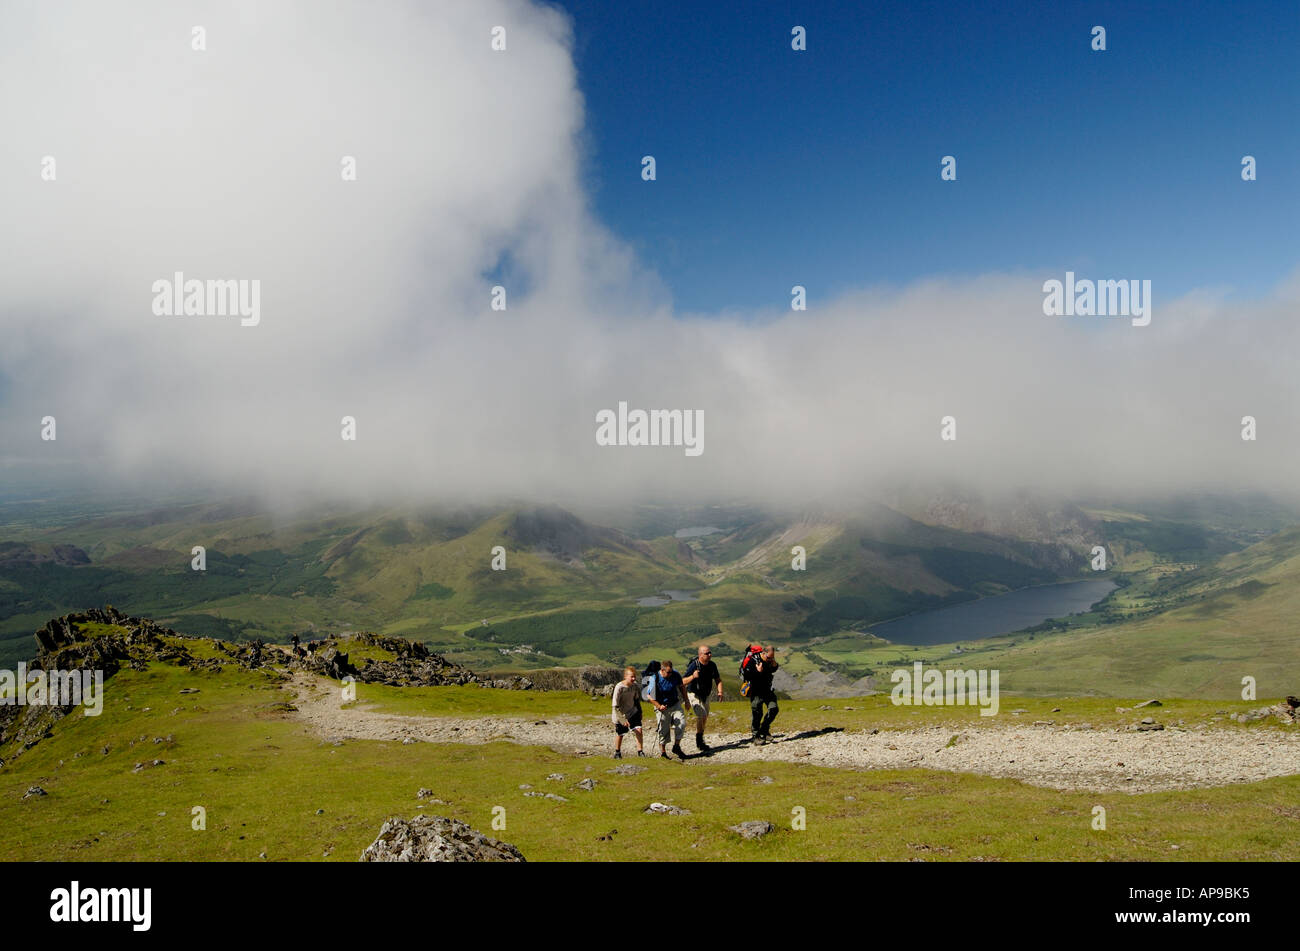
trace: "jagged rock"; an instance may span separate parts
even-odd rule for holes
[[[596,696],[610,696],[615,685],[622,679],[623,673],[620,668],[589,665],[577,668],[559,668],[538,670],[531,672],[531,680],[535,689],[546,690],[580,690]]]
[[[620,775],[635,775],[646,771],[647,767],[635,764],[622,764],[606,771],[608,772]]]
[[[587,778],[580,781],[577,785],[578,788],[588,791],[593,791],[597,784],[596,780],[591,778]]]
[[[545,793],[536,791],[524,792],[525,797],[532,797],[543,798],[562,803],[569,802],[566,798],[549,792]]]
[[[417,861],[460,862],[492,861],[525,862],[524,857],[515,846],[486,836],[460,821],[438,816],[418,815],[409,820],[399,817],[393,817],[385,821],[376,839],[361,853],[360,862],[387,861],[410,862]]]
[[[27,789],[26,793],[22,796],[22,800],[26,800],[30,798],[46,797],[48,794],[44,789],[39,786],[33,785]]]
[[[417,798],[421,799],[432,798],[434,794],[433,790],[423,787],[417,790]]]
[[[764,775],[758,778],[755,782],[757,784],[772,784],[774,781],[772,777]]]
[[[309,644],[306,652],[298,655],[280,655],[280,663],[338,680],[349,675],[359,682],[383,684],[393,686],[438,686],[475,684],[498,689],[532,689],[534,683],[525,677],[487,679],[430,651],[425,644],[400,638],[362,632],[343,638],[330,638]],[[378,648],[394,655],[392,660],[364,660],[359,668],[350,662],[349,654],[339,649],[350,644]]]
[[[738,825],[727,827],[732,831],[737,832],[743,839],[755,839],[774,831],[774,826],[771,822],[754,820],[743,822]]]
[[[545,778],[549,781],[563,781],[564,777],[564,774],[556,773],[552,773]]]

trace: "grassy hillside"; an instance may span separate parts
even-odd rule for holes
[[[155,661],[144,670],[125,669],[108,681],[102,716],[74,714],[53,726],[52,735],[16,758],[6,749],[0,777],[0,860],[255,860],[355,860],[388,816],[433,811],[490,831],[494,806],[506,808],[506,829],[490,833],[516,844],[530,860],[660,860],[667,842],[703,860],[1026,860],[1285,860],[1293,856],[1300,777],[1206,790],[1139,795],[1058,792],[1004,780],[919,770],[857,771],[768,762],[691,765],[650,761],[641,775],[613,775],[610,760],[500,742],[479,746],[332,740],[315,735],[283,706],[293,698],[274,671],[194,671]],[[387,688],[366,686],[361,699],[391,710],[429,715],[606,716],[605,705],[582,694],[503,691],[476,688]],[[836,723],[897,729],[924,719],[970,716],[971,711],[893,708],[877,699],[853,703],[857,709],[827,713],[810,704],[790,704],[788,726]],[[726,827],[752,818],[772,821],[777,831],[759,841],[744,842]],[[1103,720],[1110,700],[1071,702],[1069,714]],[[689,816],[646,815],[643,808],[653,800],[689,808]],[[1210,706],[1193,702],[1166,707],[1164,716],[1205,716]],[[1100,803],[1108,810],[1108,832],[1091,829],[1092,809]],[[565,796],[567,803],[523,796],[520,784]],[[806,811],[806,830],[791,827],[795,807]],[[445,804],[429,805],[415,796],[426,787]],[[193,829],[195,806],[206,810],[206,829]],[[740,705],[724,704],[719,718],[741,717]],[[584,777],[598,780],[591,792],[573,788]],[[33,784],[49,795],[22,800]]]

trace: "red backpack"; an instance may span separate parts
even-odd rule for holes
[[[751,687],[750,679],[755,671],[756,660],[763,650],[762,645],[750,644],[740,662],[739,670],[742,678],[741,695],[748,698]]]

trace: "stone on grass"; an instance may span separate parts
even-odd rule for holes
[[[396,862],[432,861],[437,862],[525,862],[524,857],[515,846],[486,836],[459,820],[422,814],[409,819],[393,817],[385,821],[377,837],[361,854],[360,861],[367,862],[391,861]]]

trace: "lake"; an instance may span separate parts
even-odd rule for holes
[[[701,537],[716,533],[721,532],[721,528],[710,526],[692,526],[677,530],[674,534],[676,538],[681,539]]]
[[[1036,586],[936,610],[922,612],[874,625],[868,629],[871,634],[901,645],[920,646],[961,642],[1004,634],[1036,625],[1049,618],[1060,618],[1073,613],[1085,612],[1107,595],[1115,586],[1109,578]]]
[[[638,598],[636,603],[640,606],[651,607],[665,606],[670,603],[697,600],[696,595],[699,592],[680,590],[664,590],[658,595]]]

